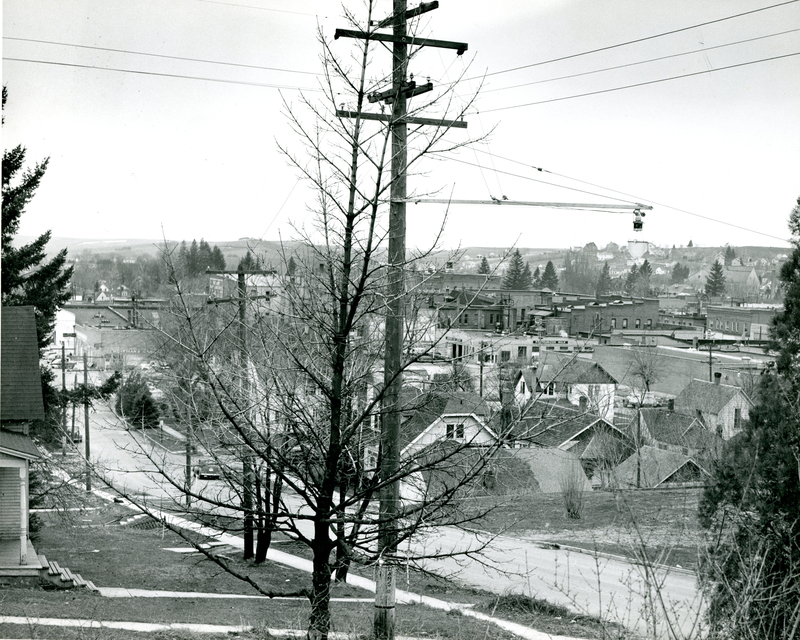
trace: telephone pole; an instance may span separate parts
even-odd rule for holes
[[[274,271],[252,270],[247,271],[240,265],[236,271],[214,270],[206,269],[206,274],[214,275],[237,274],[237,298],[213,299],[208,301],[209,304],[217,304],[221,302],[236,302],[238,306],[238,336],[242,385],[242,401],[246,404],[250,403],[247,384],[248,366],[246,315],[246,306],[247,296],[245,276],[254,274],[259,275],[270,275]],[[244,512],[243,523],[244,542],[243,557],[246,560],[254,557],[254,512],[253,497],[254,475],[251,455],[245,452],[242,459],[242,508]],[[263,296],[251,296],[250,299],[270,299],[269,293]]]
[[[432,90],[431,82],[418,87],[414,81],[408,81],[408,45],[455,49],[460,56],[467,50],[467,43],[418,38],[407,34],[407,19],[438,8],[438,1],[421,3],[418,7],[407,11],[407,0],[393,0],[393,15],[362,31],[337,29],[333,38],[346,37],[392,43],[392,86],[390,90],[368,96],[370,102],[384,101],[393,105],[391,115],[337,110],[337,116],[388,122],[391,129],[391,144],[392,148],[388,252],[387,314],[385,325],[384,386],[380,443],[380,460],[379,477],[383,487],[380,493],[378,550],[380,557],[377,570],[374,623],[375,640],[393,640],[395,621],[395,569],[398,541],[397,521],[400,515],[400,502],[398,474],[400,466],[400,416],[398,404],[401,387],[405,293],[407,165],[407,123],[412,124],[466,128],[466,122],[407,117],[407,98]],[[380,33],[380,29],[391,26],[392,34]]]

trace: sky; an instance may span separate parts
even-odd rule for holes
[[[478,139],[472,145],[422,161],[409,178],[409,191],[462,200],[602,204],[650,204],[642,233],[632,232],[632,212],[470,204],[450,206],[420,204],[408,205],[407,232],[409,247],[426,247],[446,223],[439,247],[562,247],[644,240],[661,246],[788,245],[787,217],[800,194],[800,1],[760,0],[500,0],[490,3],[467,0],[440,0],[440,8],[423,15],[414,26],[419,36],[469,43],[462,57],[452,50],[425,48],[411,60],[410,71],[433,82],[435,96],[452,86],[451,107],[465,110],[468,128],[449,131],[446,140],[455,145]],[[50,157],[46,177],[23,217],[19,234],[106,239],[290,240],[311,223],[314,194],[278,149],[304,150],[287,120],[287,105],[297,109],[301,97],[321,102],[319,30],[329,40],[337,27],[348,28],[344,10],[364,16],[362,0],[171,0],[4,0],[3,5],[2,81],[9,93],[2,133],[4,149],[24,144],[30,163]],[[330,47],[346,61],[353,54],[354,40],[340,37]],[[377,49],[372,57],[376,78],[388,62],[389,52]],[[378,0],[375,16],[389,16],[392,2]],[[433,106],[429,114],[443,116],[443,108]]]

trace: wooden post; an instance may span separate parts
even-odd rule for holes
[[[87,492],[91,492],[91,474],[90,451],[90,430],[89,409],[88,386],[88,358],[86,353],[83,354],[84,378],[84,432],[85,470],[85,488]]]
[[[24,459],[23,464],[19,469],[20,517],[20,565],[27,565],[28,516],[27,480],[28,476],[27,471],[28,461]]]
[[[254,558],[254,528],[253,505],[253,486],[254,480],[250,453],[246,444],[243,450],[242,466],[243,470],[242,505],[244,511],[243,528],[244,539],[243,560]],[[247,380],[248,372],[247,361],[248,363],[246,321],[246,287],[244,267],[240,264],[237,273],[240,363],[242,386],[242,402],[248,407],[250,403]]]
[[[400,424],[398,401],[401,390],[401,363],[403,339],[405,243],[406,226],[405,213],[407,152],[406,98],[402,90],[406,79],[407,59],[407,45],[403,39],[406,35],[406,0],[394,0],[393,7],[394,17],[393,34],[397,39],[393,45],[393,103],[392,148],[388,258],[388,298],[385,338],[384,382],[385,388],[381,437],[381,457],[380,476],[384,486],[381,493],[378,549],[381,557],[376,583],[374,633],[376,640],[394,640],[395,622],[395,558],[397,543],[396,523],[399,512],[399,482],[390,479],[396,476],[400,462],[399,440]]]

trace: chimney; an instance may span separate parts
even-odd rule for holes
[[[719,385],[721,380],[722,374],[719,372],[715,372],[714,375],[714,384]]]

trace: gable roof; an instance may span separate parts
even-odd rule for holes
[[[676,412],[694,415],[696,411],[713,414],[718,414],[738,393],[742,395],[748,403],[753,404],[741,388],[737,386],[710,382],[694,379],[676,396],[674,405]]]
[[[41,453],[31,438],[26,435],[0,428],[0,453],[16,457],[30,460],[34,460],[41,457]]]
[[[597,362],[574,357],[560,358],[547,353],[546,359],[538,367],[535,374],[538,381],[545,384],[552,382],[568,384],[617,384],[617,380],[610,374]]]
[[[692,416],[670,411],[662,408],[643,408],[641,412],[642,421],[653,439],[657,442],[700,450],[714,450],[723,443],[723,439],[707,428],[699,418]]]
[[[511,429],[510,438],[516,440],[547,447],[557,448],[599,422],[613,429],[615,427],[599,416],[589,411],[578,409],[572,405],[567,405],[556,402],[539,400],[527,408],[523,415]]]
[[[570,453],[556,449],[532,447],[501,451],[502,454],[527,465],[535,479],[542,493],[559,493],[564,489],[567,482],[574,480],[579,483],[579,488],[584,491],[591,491],[591,485],[577,457]]]
[[[614,469],[614,477],[620,486],[637,487],[637,472],[639,473],[642,487],[649,488],[655,488],[665,483],[682,471],[692,476],[708,475],[706,471],[691,457],[681,453],[644,445]]]
[[[39,353],[34,306],[3,306],[0,310],[0,399],[0,421],[27,421],[45,418],[39,364]]]
[[[409,397],[401,398],[401,410],[404,418],[400,430],[401,450],[403,450],[439,418],[445,416],[463,416],[474,415],[479,419],[485,421],[486,416],[490,413],[486,400],[475,394],[467,392],[453,392],[447,393],[436,392]]]

